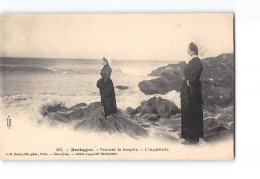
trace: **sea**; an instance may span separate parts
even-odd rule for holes
[[[7,114],[11,113],[20,116],[26,116],[32,121],[37,121],[42,117],[39,112],[41,107],[46,104],[57,103],[61,103],[68,107],[78,104],[83,102],[89,104],[93,102],[100,101],[100,95],[99,90],[96,86],[97,79],[100,79],[100,72],[103,67],[101,60],[91,59],[61,59],[39,58],[18,58],[2,57],[0,61],[0,94],[1,98],[0,103],[1,110]],[[159,96],[172,101],[178,106],[180,106],[180,100],[179,93],[175,91],[171,91],[165,95],[146,95],[139,90],[138,83],[144,80],[159,78],[154,76],[149,76],[149,73],[159,67],[179,62],[175,61],[160,61],[138,60],[113,60],[109,62],[112,70],[111,78],[114,82],[117,103],[117,107],[124,110],[128,107],[136,108],[143,101],[155,96]],[[128,88],[124,90],[116,88],[117,85],[127,86]]]

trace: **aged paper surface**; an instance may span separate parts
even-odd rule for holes
[[[0,23],[1,27],[0,36],[0,92],[1,96],[0,105],[0,158],[4,160],[230,160],[234,158],[234,45],[233,13],[162,13],[156,14],[150,13],[134,14],[2,14]],[[202,72],[196,73],[197,67],[194,60],[203,67]],[[197,135],[200,126],[204,136]],[[203,125],[195,122],[201,118]],[[201,109],[203,116],[197,115]],[[184,116],[188,116],[184,125]],[[194,53],[194,46],[199,54]]]

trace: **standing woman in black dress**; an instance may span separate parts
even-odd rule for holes
[[[199,138],[203,138],[203,120],[202,101],[202,97],[200,77],[203,67],[201,61],[198,56],[198,48],[193,42],[189,44],[188,53],[191,57],[191,59],[184,69],[184,73],[185,79],[183,82],[181,89],[181,137],[184,139],[183,144],[190,143],[199,143]]]
[[[103,58],[102,61],[104,66],[100,74],[102,78],[98,80],[97,85],[98,89],[99,87],[101,98],[101,106],[103,106],[104,107],[105,117],[108,115],[115,113],[117,113],[116,99],[115,96],[114,86],[112,81],[110,78],[112,70],[106,58]]]

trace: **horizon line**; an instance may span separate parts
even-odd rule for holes
[[[101,59],[93,58],[94,59],[88,58],[63,58],[47,57],[21,57],[5,56],[0,56],[0,60],[2,58],[17,58],[32,59],[58,59],[63,60],[61,59],[82,60],[103,60],[100,58]],[[110,59],[111,61],[115,60],[113,61],[148,61],[143,59],[138,60],[134,59],[130,60],[131,59],[126,60],[128,59]],[[222,53],[216,56],[204,57],[202,57],[202,59],[214,57],[218,57],[218,56],[226,54],[235,54],[231,52],[229,53]],[[172,60],[168,59],[170,60],[149,60],[149,61],[183,61],[184,60]]]

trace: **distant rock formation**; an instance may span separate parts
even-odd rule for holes
[[[233,86],[234,82],[234,77],[233,54],[223,54],[216,57],[212,57],[203,59],[202,62],[204,68],[201,76],[203,99],[203,106],[210,111],[214,111],[216,105],[223,107],[227,107],[228,105],[233,104],[234,94]],[[184,79],[183,70],[185,66],[185,62],[181,62],[178,64],[170,64],[166,66],[159,68],[151,72],[150,76],[159,76],[155,79],[142,81],[138,85],[141,91],[147,95],[156,94],[165,94],[173,90],[180,91],[181,85]]]

